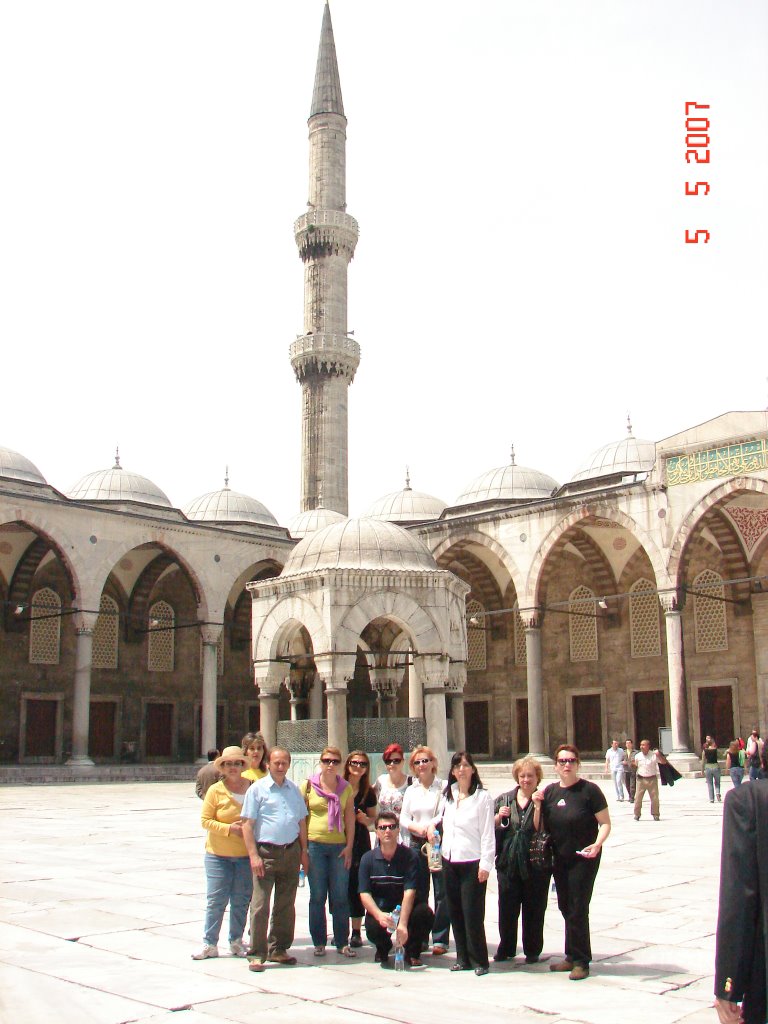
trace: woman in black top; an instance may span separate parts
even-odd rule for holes
[[[353,750],[347,757],[344,768],[344,777],[351,786],[354,800],[355,816],[355,831],[349,875],[349,885],[348,889],[351,921],[351,936],[349,944],[353,949],[362,947],[361,927],[364,910],[358,891],[358,875],[360,862],[363,855],[371,849],[370,833],[369,828],[374,824],[377,801],[375,792],[370,782],[370,766],[367,754],[360,750]]]
[[[525,757],[515,762],[512,773],[518,787],[496,798],[494,809],[495,813],[496,859],[499,913],[498,918],[500,939],[494,961],[503,961],[516,956],[518,923],[522,909],[522,944],[526,963],[537,963],[543,947],[543,929],[551,875],[551,870],[534,870],[529,863],[528,854],[531,835],[540,827],[541,805],[534,802],[531,797],[543,778],[541,765],[533,757]]]
[[[564,960],[549,965],[551,971],[568,971],[571,981],[588,978],[591,953],[589,926],[589,904],[600,861],[600,851],[612,828],[605,796],[597,785],[579,777],[580,759],[578,749],[570,744],[562,744],[556,749],[554,757],[559,781],[534,794],[532,799],[543,804],[544,828],[552,835],[553,851],[553,872],[557,890],[558,906],[565,920],[565,939]]]
[[[714,803],[716,791],[717,801],[721,802],[720,784],[721,772],[718,760],[718,750],[716,742],[713,737],[707,736],[702,750],[701,761],[706,780],[710,802]]]

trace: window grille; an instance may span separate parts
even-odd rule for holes
[[[483,605],[475,599],[470,599],[466,604],[467,627],[468,660],[467,665],[468,670],[482,670],[486,668],[486,636],[487,622]],[[479,621],[477,625],[471,624],[469,620],[474,617]]]
[[[29,657],[29,664],[41,664],[58,665],[60,660],[61,599],[51,588],[42,588],[33,595],[30,610]]]
[[[569,598],[569,621],[570,661],[598,661],[597,623],[594,600],[595,595],[590,589],[584,586],[580,586],[573,591]]]
[[[93,635],[92,663],[93,669],[117,669],[118,662],[119,609],[116,601],[107,595],[102,595],[100,602],[99,613]]]
[[[660,607],[654,584],[648,579],[639,579],[630,587],[630,620],[631,656],[635,658],[657,656],[661,655],[660,612]]]
[[[726,612],[724,586],[720,575],[713,570],[708,569],[698,574],[693,583],[693,590],[706,593],[694,593],[695,644],[697,653],[728,650]]]
[[[175,624],[175,615],[172,607],[163,600],[152,605],[149,611],[148,634],[148,670],[158,672],[173,672],[174,666],[175,632],[173,628]]]

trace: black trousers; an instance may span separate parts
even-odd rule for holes
[[[573,963],[588,966],[591,960],[591,946],[589,926],[589,906],[596,876],[601,859],[577,857],[568,859],[555,858],[553,872],[557,891],[558,905],[565,922],[565,958]]]
[[[627,791],[628,796],[631,801],[634,801],[636,790],[636,779],[637,777],[636,772],[627,769],[624,773],[624,785]]]
[[[479,861],[455,862],[443,860],[443,871],[450,923],[453,929],[458,962],[477,967],[488,967],[488,953],[484,925],[485,901],[487,883],[479,883],[478,876]]]
[[[421,955],[422,946],[428,939],[435,915],[427,902],[417,902],[412,909],[408,924],[408,937],[404,949],[405,955],[409,957],[417,957]],[[368,940],[374,944],[379,954],[383,956],[388,955],[392,948],[392,934],[380,925],[370,914],[366,912],[365,919],[365,927]]]
[[[434,922],[432,930],[432,940],[433,944],[443,945],[447,948],[449,944],[450,926],[448,910],[446,899],[443,872],[429,872],[426,858],[419,852],[418,865],[418,897],[419,901],[429,902],[430,883],[432,887],[434,906]]]
[[[515,957],[517,950],[518,921],[522,910],[522,941],[524,956],[534,958],[540,956],[543,948],[543,930],[552,872],[531,870],[527,880],[523,881],[519,876],[510,877],[503,870],[497,874],[499,915],[498,919],[500,940],[496,956]]]

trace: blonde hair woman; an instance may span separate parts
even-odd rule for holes
[[[333,941],[338,953],[346,957],[357,956],[348,944],[349,922],[348,882],[355,831],[355,813],[352,786],[338,774],[342,759],[339,748],[327,746],[322,752],[320,758],[320,771],[306,781],[304,790],[308,811],[307,819],[309,866],[308,878],[310,891],[309,912],[309,927],[316,956],[324,956],[327,942],[326,903],[330,895],[333,927]]]
[[[429,826],[438,820],[438,811],[445,782],[438,777],[438,763],[434,752],[428,746],[420,745],[415,748],[410,757],[411,771],[416,780],[405,792],[400,819],[401,834],[404,844],[415,848],[419,855],[418,900],[429,901],[430,877],[432,881],[435,917],[432,934],[433,942],[432,955],[441,955],[447,953],[450,927],[442,872],[429,873],[426,857],[421,853],[421,848],[426,841]]]

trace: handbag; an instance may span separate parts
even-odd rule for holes
[[[537,831],[531,835],[528,858],[529,865],[533,870],[542,871],[551,871],[553,860],[551,834],[545,831]]]

